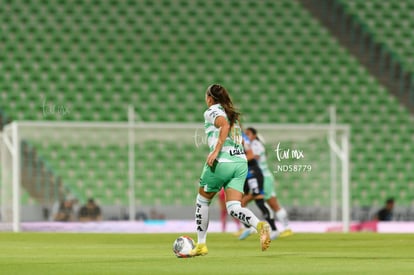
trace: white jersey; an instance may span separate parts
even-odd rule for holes
[[[230,131],[217,158],[218,162],[247,162],[242,143],[242,138],[241,129],[238,123],[239,122],[235,122]],[[205,124],[205,132],[207,136],[207,142],[211,152],[213,151],[217,143],[219,137],[220,129],[215,127],[214,123],[216,118],[220,116],[224,117],[228,120],[227,116],[223,108],[220,104],[216,104],[209,107],[210,108],[204,112]]]
[[[271,173],[267,163],[266,153],[265,148],[261,142],[258,140],[256,139],[250,142],[250,146],[252,150],[254,155],[260,157],[257,159],[260,169],[262,170],[263,176],[272,176],[272,173]]]

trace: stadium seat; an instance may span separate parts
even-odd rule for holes
[[[373,182],[378,187],[386,187],[390,180],[401,186],[414,182],[413,167],[407,165],[412,157],[414,132],[410,115],[349,53],[342,48],[316,20],[295,1],[142,1],[79,3],[79,9],[66,2],[11,2],[12,10],[0,9],[1,20],[4,25],[0,41],[3,50],[0,56],[0,110],[11,118],[20,120],[127,121],[126,106],[133,103],[141,119],[148,122],[202,122],[202,113],[205,108],[203,93],[210,82],[221,82],[227,86],[247,122],[284,123],[328,123],[327,107],[336,104],[338,122],[351,124],[352,201],[367,205],[382,198],[379,189],[369,187]],[[39,155],[47,161],[57,175],[62,177],[64,184],[84,199],[91,195],[100,196],[104,204],[118,204],[127,201],[125,190],[128,177],[125,150],[119,147],[94,147],[70,146],[66,148],[54,143],[34,144]],[[195,152],[193,158],[184,155],[175,160],[151,142],[138,147],[144,153],[136,157],[137,169],[145,172],[135,175],[146,191],[137,200],[144,204],[167,203],[193,204],[193,193],[178,194],[184,182],[197,182],[205,156],[202,150]],[[404,66],[412,71],[412,19],[408,11],[414,8],[410,1],[388,1],[338,0],[351,14],[364,20],[373,31],[377,40],[385,44],[404,60]],[[323,204],[326,197],[315,199],[318,189],[323,188],[318,178],[306,178],[314,188],[307,192],[287,181],[300,182],[301,178],[279,178],[278,192],[286,204]],[[41,107],[44,99],[51,103],[71,106],[71,111],[67,116],[43,115]],[[414,198],[400,193],[399,203],[409,205]],[[160,182],[173,189],[168,192],[159,187]],[[171,143],[166,150],[180,150]],[[188,172],[176,171],[177,166]],[[191,153],[195,148],[183,148]],[[157,175],[158,169],[166,172]]]

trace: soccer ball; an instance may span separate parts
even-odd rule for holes
[[[195,243],[193,239],[191,237],[187,236],[180,236],[174,241],[173,246],[173,251],[175,255],[179,258],[186,258],[191,257],[190,254],[191,250],[195,248]]]

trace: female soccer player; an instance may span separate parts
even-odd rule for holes
[[[260,221],[250,210],[241,206],[241,201],[243,194],[243,187],[247,172],[247,163],[245,154],[243,148],[241,130],[239,124],[239,114],[235,109],[228,93],[225,88],[217,84],[210,85],[206,92],[205,100],[208,107],[204,114],[205,122],[205,130],[210,150],[201,175],[199,192],[196,199],[195,221],[196,221],[198,241],[196,248],[191,251],[191,256],[207,255],[208,251],[206,244],[206,239],[209,220],[209,206],[214,195],[224,186],[226,197],[226,206],[228,214],[238,219],[243,223],[249,226],[256,228],[260,235],[260,240],[262,251],[266,250],[270,245],[270,227],[268,223],[264,221]]]
[[[274,214],[271,208],[265,203],[264,188],[264,177],[253,150],[252,149],[250,140],[246,134],[242,134],[244,139],[244,148],[246,156],[248,163],[248,172],[247,177],[245,181],[244,188],[244,195],[242,199],[242,206],[245,207],[250,201],[254,200],[257,206],[261,211],[263,216],[270,226],[272,231],[270,235],[272,241],[279,236],[279,232],[277,230],[274,219]],[[251,234],[255,233],[256,231],[254,228],[250,227],[245,229],[239,237],[240,240],[244,240],[246,238]]]
[[[263,144],[260,140],[257,135],[257,130],[251,127],[246,129],[245,133],[251,141],[250,145],[253,152],[256,158],[264,176],[264,196],[267,203],[276,213],[276,216],[281,223],[284,228],[284,230],[279,237],[286,237],[292,235],[293,233],[289,226],[289,222],[286,210],[281,207],[277,199],[276,194],[274,187],[274,178],[272,173],[271,173],[266,160],[266,155],[265,148]]]

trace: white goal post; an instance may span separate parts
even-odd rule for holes
[[[116,169],[125,169],[126,177],[121,179],[114,177],[120,189],[124,188],[126,200],[121,198],[119,204],[125,206],[130,220],[135,220],[137,209],[148,201],[163,205],[163,199],[152,198],[153,194],[144,187],[146,177],[153,177],[162,170],[166,172],[164,178],[173,177],[174,170],[179,170],[194,151],[201,150],[203,160],[207,149],[205,141],[202,123],[154,123],[134,122],[130,112],[130,122],[69,122],[47,121],[15,121],[5,126],[0,136],[1,170],[1,228],[17,232],[21,231],[22,213],[22,189],[29,188],[25,184],[28,161],[24,159],[23,145],[26,141],[45,150],[47,156],[51,156],[52,167],[61,164],[63,168],[68,163],[59,158],[60,151],[67,152],[65,158],[74,157],[75,161],[85,163],[83,167],[88,167],[88,162],[77,156],[77,152],[70,151],[74,146],[88,152],[89,148],[121,148],[126,165],[121,161]],[[313,204],[328,210],[331,221],[342,220],[343,232],[348,232],[350,225],[350,184],[349,149],[350,129],[349,125],[329,124],[269,124],[244,122],[245,127],[254,126],[265,140],[268,153],[269,166],[274,169],[277,185],[276,191],[283,204],[287,206],[295,206],[301,209]],[[166,194],[167,198],[171,198],[171,204],[187,205],[187,199],[177,200],[174,192],[182,185],[177,181]],[[63,181],[86,191],[85,197],[91,192],[86,185],[82,185],[82,179],[73,182],[63,177]],[[31,199],[29,193],[29,199],[40,205],[48,205],[52,201],[41,198]],[[191,149],[184,152],[175,151],[173,145],[183,145]],[[64,168],[69,171],[67,175],[82,173],[88,176],[88,172]],[[151,172],[145,162],[153,160],[158,161]],[[294,159],[291,154],[295,150],[302,151],[303,159],[296,155]],[[97,157],[96,161],[107,167],[108,160]],[[116,190],[107,190],[109,199],[114,198]],[[277,159],[276,151],[279,144],[279,153],[284,154],[282,159]],[[200,172],[201,163],[195,163],[196,174]],[[94,168],[84,168],[94,176],[98,171],[88,171]],[[162,179],[150,183],[160,184],[162,189]],[[48,148],[51,143],[56,147],[55,151]],[[157,158],[157,150],[165,155]],[[311,171],[297,171],[307,167]],[[61,189],[56,189],[54,194],[60,194]],[[109,159],[115,153],[110,150]],[[152,148],[152,143],[161,145]],[[189,171],[189,178],[195,176]],[[37,182],[39,188],[43,188],[41,183]],[[197,177],[191,184],[196,185]],[[161,159],[168,155],[171,159]],[[104,179],[102,189],[106,188]],[[95,152],[86,154],[94,156]],[[150,196],[148,200],[142,196]],[[105,198],[97,198],[103,202]],[[41,192],[48,194],[53,191]],[[192,192],[189,197],[193,198]]]

